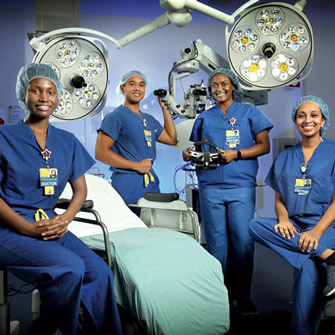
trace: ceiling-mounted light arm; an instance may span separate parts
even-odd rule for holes
[[[43,49],[47,41],[56,36],[67,34],[84,34],[98,36],[112,42],[118,49],[141,37],[147,34],[171,23],[175,24],[180,27],[185,26],[192,21],[192,16],[190,10],[196,10],[202,13],[227,24],[230,25],[234,23],[235,17],[239,12],[259,0],[250,0],[239,8],[233,15],[229,15],[211,7],[201,3],[196,0],[160,0],[160,4],[163,9],[168,11],[153,21],[118,40],[115,39],[109,35],[95,30],[78,27],[65,28],[54,30],[37,37],[33,37],[30,41],[31,47],[37,52]]]
[[[180,27],[185,26],[192,21],[192,16],[190,12],[186,9],[182,9],[178,11],[170,13],[171,12],[167,12],[157,18],[153,21],[131,33],[123,37],[117,41],[117,47],[120,48],[129,43],[149,33],[167,25],[173,23]]]
[[[236,16],[237,16],[243,11],[247,8],[254,4],[255,3],[259,1],[260,0],[250,0],[248,1],[242,5],[230,15],[234,18],[235,21]]]
[[[183,9],[179,11],[172,13],[167,12],[157,18],[153,21],[148,24],[125,36],[118,40],[115,39],[109,35],[96,30],[78,27],[65,28],[54,30],[50,32],[44,34],[38,37],[34,37],[30,40],[30,44],[33,49],[38,52],[44,48],[46,42],[52,38],[56,36],[68,34],[84,34],[102,37],[103,38],[111,42],[118,48],[120,48],[133,41],[157,29],[165,26],[171,23],[173,23],[181,27],[186,25],[193,19],[190,13],[187,9]]]
[[[160,0],[160,4],[163,9],[167,10],[167,12],[160,16],[150,23],[127,35],[115,42],[116,47],[120,48],[129,43],[157,29],[172,23],[180,27],[185,26],[192,21],[192,16],[190,10],[195,10],[229,25],[234,24],[234,16],[226,14],[218,10],[194,0]],[[259,0],[250,0],[240,8],[244,9]]]
[[[120,48],[129,43],[153,31],[157,29],[165,26],[169,24],[170,22],[166,12],[165,13],[157,18],[153,21],[146,25],[127,35],[117,41],[118,43],[117,47]]]
[[[234,17],[231,16],[209,6],[201,3],[196,0],[160,0],[160,4],[162,8],[170,12],[178,11],[185,8],[195,10],[227,24],[234,24]]]
[[[227,24],[234,24],[234,17],[194,0],[160,0],[160,4],[163,9],[168,11],[148,24],[125,36],[114,43],[118,49],[129,43],[157,29],[172,23],[182,28],[192,21],[192,16],[190,10],[195,10]],[[259,0],[249,0],[246,6],[249,6],[253,3],[257,2]],[[246,4],[241,7],[245,8]]]
[[[297,1],[294,5],[294,7],[295,7],[302,12],[304,8],[307,3],[307,0],[301,0]]]
[[[120,47],[117,40],[106,34],[99,31],[94,30],[85,28],[77,27],[73,27],[69,28],[63,28],[54,30],[50,32],[44,34],[38,37],[34,37],[30,40],[30,44],[33,49],[38,52],[42,50],[44,48],[47,41],[56,36],[70,34],[77,34],[84,33],[89,35],[98,36],[99,36],[108,40],[112,42],[116,47],[120,48]]]

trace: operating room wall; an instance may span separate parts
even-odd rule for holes
[[[224,24],[211,22],[199,22],[195,21],[182,28],[171,25],[159,29],[135,41],[121,49],[117,49],[111,42],[105,41],[109,51],[110,81],[106,106],[103,112],[90,118],[75,121],[53,123],[58,127],[66,129],[74,133],[86,147],[93,157],[96,137],[96,130],[99,126],[104,115],[123,102],[123,97],[115,93],[115,89],[121,77],[124,73],[133,69],[139,69],[147,75],[148,79],[147,93],[142,105],[142,110],[151,112],[163,123],[161,111],[153,92],[156,88],[167,88],[167,78],[174,61],[181,59],[179,51],[187,46],[191,40],[200,39],[221,55],[225,56]],[[315,53],[313,70],[310,76],[298,87],[292,88],[288,87],[274,89],[269,92],[269,104],[259,107],[268,119],[273,123],[274,127],[270,133],[271,140],[283,136],[294,134],[291,118],[291,107],[302,94],[315,94],[323,98],[329,105],[331,113],[331,126],[327,134],[328,138],[335,139],[334,122],[335,97],[333,87],[333,79],[335,74],[333,56],[335,51],[333,41],[335,26],[330,24],[315,23],[311,20],[313,26],[315,41]],[[0,116],[8,121],[7,115],[8,107],[13,105],[17,107],[17,101],[15,95],[15,85],[17,72],[22,65],[32,60],[33,53],[29,45],[27,32],[35,32],[35,15],[33,10],[1,9],[0,16],[1,69]],[[157,148],[157,158],[154,167],[161,180],[161,192],[174,192],[176,186],[179,191],[190,181],[182,170],[174,171],[183,164],[180,151],[168,146],[159,144]],[[114,38],[118,39],[151,21],[153,18],[139,18],[129,10],[129,17],[122,17],[98,15],[81,15],[81,26],[101,31],[110,35]],[[273,215],[273,193],[268,186],[263,186],[263,181],[273,160],[274,153],[259,157],[258,190],[259,200],[257,215]],[[185,91],[190,83],[200,84],[201,80],[207,81],[207,74],[200,70],[183,81]],[[109,177],[108,167],[98,162],[92,172],[103,174],[105,178]],[[179,95],[182,96],[181,86]],[[184,121],[179,119],[176,123]]]

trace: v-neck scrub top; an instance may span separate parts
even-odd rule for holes
[[[46,147],[51,153],[49,160],[49,167],[58,169],[58,186],[54,186],[54,195],[44,195],[44,188],[40,186],[39,179],[39,168],[46,168],[46,163],[41,154],[42,150],[36,140],[33,132],[26,123],[21,122],[16,124],[5,125],[0,127],[0,197],[17,213],[29,221],[34,221],[33,216],[37,209],[44,209],[48,216],[52,217],[56,215],[53,209],[59,197],[68,181],[74,181],[83,175],[95,162],[75,136],[69,132],[49,125],[46,142]]]
[[[140,112],[141,117],[124,105],[121,105],[113,111],[105,116],[100,127],[97,131],[102,131],[107,135],[113,139],[114,143],[111,150],[122,157],[129,160],[138,162],[150,158],[154,161],[156,157],[156,141],[164,129],[161,124],[150,114]],[[110,169],[112,172],[133,173],[139,173],[137,171],[116,168],[111,166]],[[151,146],[148,145],[144,135],[144,130],[147,130],[151,132]]]
[[[264,130],[270,130],[273,126],[255,106],[237,102],[233,102],[227,110],[225,115],[220,108],[216,106],[201,113],[195,121],[189,141],[197,142],[206,139],[212,142],[219,148],[225,150],[241,150],[254,146],[256,135]],[[197,169],[197,175],[200,186],[211,187],[216,187],[219,185],[225,188],[256,187],[256,177],[258,169],[258,163],[257,158],[242,160],[234,160],[227,164],[222,163],[215,169],[209,170]],[[226,130],[231,130],[232,126],[230,122],[232,118],[236,121],[232,128],[239,131],[239,144],[234,148],[229,147],[226,142]],[[211,151],[216,150],[211,147]],[[205,148],[206,152],[209,149]]]
[[[274,190],[282,195],[289,217],[300,215],[322,216],[330,205],[335,189],[335,142],[324,138],[315,150],[307,165],[306,175],[305,178],[312,180],[311,188],[308,195],[300,195],[294,191],[295,182],[297,178],[303,177],[300,165],[305,162],[302,150],[301,144],[299,143],[292,147],[287,149],[280,153],[271,168],[265,180]],[[315,224],[319,221],[316,220]]]

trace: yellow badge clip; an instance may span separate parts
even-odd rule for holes
[[[54,193],[54,186],[45,186],[44,189],[44,194],[47,195],[53,195]]]

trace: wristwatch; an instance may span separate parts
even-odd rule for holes
[[[239,149],[237,152],[237,160],[240,160],[241,158],[241,152]]]

